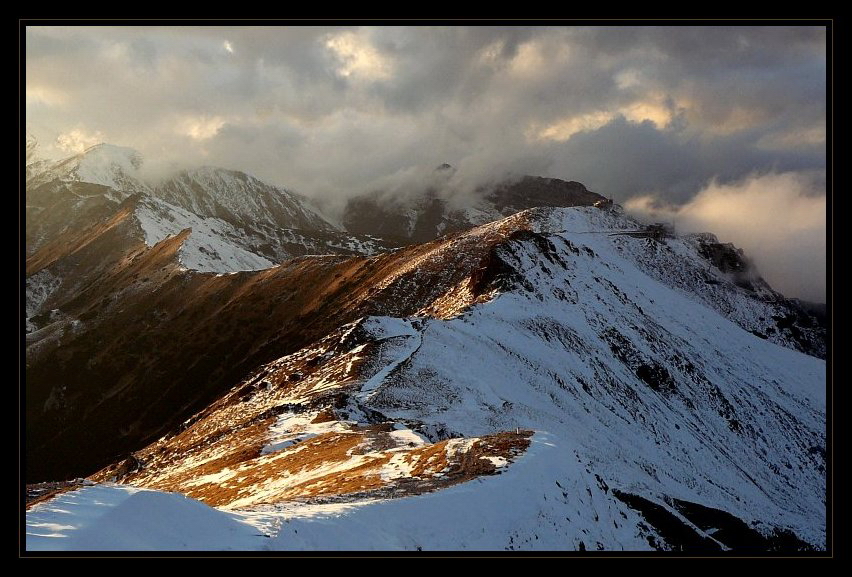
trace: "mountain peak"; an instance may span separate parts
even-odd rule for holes
[[[86,159],[88,163],[115,164],[125,167],[129,166],[133,170],[137,170],[142,167],[143,159],[142,154],[133,148],[104,143],[98,143],[88,148],[78,155],[82,159]]]
[[[132,193],[149,191],[150,187],[143,181],[139,173],[143,160],[142,154],[131,148],[101,143],[90,147],[81,152],[56,162],[47,162],[37,171],[31,171],[28,177],[28,188],[37,186],[53,181],[85,183],[108,187],[123,198]],[[27,154],[37,153],[36,145],[31,147],[28,140]],[[37,159],[37,154],[32,157]]]
[[[259,226],[271,230],[293,229],[306,230],[328,230],[332,226],[307,206],[302,198],[286,190],[264,182],[253,176],[241,171],[205,165],[197,168],[184,170],[158,185],[152,193],[159,199],[203,217],[213,217],[245,230],[254,230]]]
[[[102,143],[93,146],[66,162],[69,169],[67,176],[74,180],[104,185],[118,191],[127,192],[145,191],[149,188],[140,178],[138,172],[143,162],[143,157],[139,152],[131,148]]]

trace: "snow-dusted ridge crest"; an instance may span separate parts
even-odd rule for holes
[[[28,189],[54,180],[84,182],[108,187],[125,195],[136,192],[149,192],[153,187],[139,174],[143,161],[142,155],[134,149],[105,143],[101,143],[90,147],[80,153],[52,163],[48,161],[28,162],[28,166],[32,165],[38,169],[32,170],[27,182]],[[37,150],[34,144],[33,149]]]
[[[219,534],[235,533],[240,549],[575,550],[682,550],[702,553],[819,550],[826,548],[825,360],[801,352],[810,341],[773,321],[787,306],[760,284],[741,285],[714,264],[712,251],[693,237],[680,238],[648,230],[613,208],[534,209],[425,246],[376,285],[377,294],[442,277],[447,252],[488,237],[490,245],[475,271],[411,316],[371,314],[339,327],[312,344],[261,367],[177,431],[93,477],[123,484],[86,488],[34,506],[28,517],[28,548],[163,547],[163,532],[141,538],[133,523],[141,498],[187,511],[187,538],[168,541],[177,548],[225,548]],[[137,492],[139,487],[182,492],[220,509],[210,509],[161,493]],[[85,531],[58,528],[86,522]],[[207,542],[192,538],[201,531],[212,535]],[[90,514],[97,498],[107,505]],[[250,526],[265,535],[250,538]]]
[[[307,198],[288,190],[267,184],[243,172],[207,166],[185,170],[176,170],[168,177],[148,178],[141,154],[130,148],[100,143],[77,155],[55,162],[38,159],[35,141],[28,150],[27,180],[28,212],[34,234],[28,237],[27,253],[33,253],[49,238],[58,234],[79,216],[85,219],[97,205],[102,213],[109,205],[115,210],[130,196],[140,196],[132,217],[140,224],[143,241],[151,247],[168,237],[187,229],[193,230],[178,256],[188,269],[223,273],[267,268],[282,260],[306,254],[370,254],[393,246],[375,237],[348,234],[323,216]],[[58,213],[53,228],[46,227],[42,221],[49,220],[54,210]]]

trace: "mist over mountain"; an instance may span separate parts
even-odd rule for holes
[[[705,26],[698,22],[690,26],[516,26],[368,27],[364,26],[215,28],[26,26],[26,126],[42,145],[44,158],[57,159],[100,142],[121,143],[142,152],[151,177],[207,165],[250,173],[262,181],[313,198],[338,220],[349,199],[377,192],[411,198],[429,189],[427,173],[444,162],[457,169],[451,186],[458,197],[521,175],[579,181],[630,209],[641,198],[688,213],[698,226],[744,248],[774,285],[787,295],[824,302],[825,221],[811,216],[826,207],[827,51],[831,30],[826,25]],[[773,218],[730,220],[693,203],[707,193],[730,213],[744,212],[736,197],[742,193],[751,212]],[[754,179],[764,192],[755,198]]]

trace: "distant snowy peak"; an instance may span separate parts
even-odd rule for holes
[[[179,255],[181,264],[190,269],[209,272],[229,272],[267,268],[287,259],[308,254],[371,254],[397,246],[366,235],[350,235],[326,220],[306,198],[262,181],[243,172],[207,166],[179,172],[156,185],[142,179],[143,156],[134,149],[103,144],[57,162],[36,160],[27,165],[27,252],[31,255],[60,234],[82,234],[81,230],[110,220],[125,200],[137,196],[132,209],[139,225],[131,236],[133,242],[140,240],[151,246],[186,229],[192,230]],[[28,159],[37,159],[37,141],[32,137],[27,143]]]
[[[206,166],[196,169],[183,171],[155,187],[153,194],[165,201],[190,211],[200,216],[220,218],[236,226],[267,226],[279,229],[332,229],[332,225],[311,208],[304,197],[266,183],[248,174],[238,171]]]
[[[150,187],[146,184],[139,173],[143,160],[139,152],[131,148],[105,144],[98,144],[87,149],[81,153],[59,161],[46,167],[43,171],[34,176],[34,182],[27,185],[38,185],[54,180],[90,183],[108,187],[125,196],[134,193],[145,193],[150,191]]]
[[[96,171],[104,167],[120,167],[130,172],[139,170],[143,163],[143,157],[138,151],[132,148],[104,143],[100,143],[85,150],[80,156],[79,169],[86,173],[93,170]]]

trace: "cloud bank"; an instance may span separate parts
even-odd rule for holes
[[[663,203],[688,207],[713,181],[718,188],[740,183],[754,174],[824,175],[826,118],[826,31],[820,27],[300,27],[125,27],[28,27],[26,33],[26,124],[50,154],[60,155],[96,138],[135,148],[159,166],[216,165],[248,171],[265,180],[321,199],[336,200],[391,184],[401,195],[409,193],[426,170],[448,161],[461,191],[507,174],[528,173],[579,181],[620,202],[651,195]],[[775,265],[758,256],[758,263],[767,274]]]
[[[796,295],[807,300],[824,301],[826,272],[826,200],[823,183],[818,175],[788,172],[751,175],[738,182],[727,184],[712,181],[687,203],[679,206],[661,205],[658,198],[651,196],[634,197],[626,202],[625,208],[654,220],[674,222],[678,232],[697,232],[712,231],[723,242],[731,242],[740,247],[757,263],[758,271],[776,289],[787,295]]]

